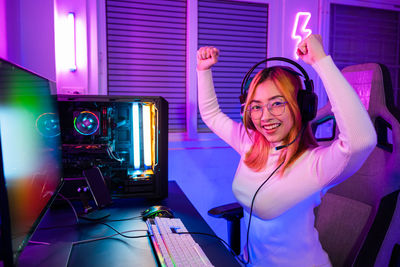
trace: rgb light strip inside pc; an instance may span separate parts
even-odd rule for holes
[[[146,173],[146,171],[151,170],[156,162],[155,155],[155,132],[156,126],[154,122],[155,112],[155,108],[154,104],[150,103],[132,103],[132,124],[133,154],[133,162],[134,171],[129,174],[133,177],[139,177]]]

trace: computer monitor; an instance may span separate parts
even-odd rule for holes
[[[51,95],[51,88],[55,84],[45,78],[0,58],[0,209],[0,222],[1,226],[0,237],[1,241],[0,252],[0,265],[9,266],[17,265],[19,255],[27,244],[43,216],[62,185],[61,166],[60,129],[55,97]]]

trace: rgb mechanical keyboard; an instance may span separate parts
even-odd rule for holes
[[[157,217],[153,219],[147,219],[146,222],[155,253],[160,265],[164,267],[177,267],[184,266],[182,267],[195,266],[213,266],[201,248],[193,239],[179,218],[171,218]]]

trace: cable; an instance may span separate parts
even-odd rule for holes
[[[85,243],[97,241],[113,237],[119,235],[126,238],[135,238],[150,237],[151,235],[132,236],[125,235],[125,233],[135,232],[140,231],[148,231],[146,230],[130,230],[122,232],[120,232],[110,225],[106,223],[100,223],[110,228],[117,233],[115,234],[103,237],[96,238],[84,240],[78,241],[72,243],[73,245]]]
[[[147,230],[131,230],[120,232],[116,229],[110,225],[106,223],[98,222],[110,228],[117,233],[115,234],[103,237],[96,238],[72,242],[73,245],[91,242],[97,241],[113,237],[119,235],[126,238],[137,238],[150,237],[153,235],[149,235],[131,236],[125,235],[125,233],[135,232],[142,231],[146,231],[147,233]]]
[[[246,263],[243,264],[247,265],[249,262],[250,264],[249,242],[249,237],[250,227],[252,215],[255,198],[259,191],[264,185],[275,173],[283,164],[285,161],[279,164],[279,165],[268,177],[259,187],[256,191],[253,197],[250,208],[249,220],[248,224],[246,242],[247,255],[247,259]]]
[[[104,225],[112,229],[112,230],[116,232],[116,234],[111,235],[102,237],[84,240],[72,242],[72,245],[74,245],[92,242],[101,240],[113,237],[119,235],[120,235],[125,238],[138,238],[149,237],[153,235],[149,235],[131,236],[125,235],[125,233],[128,233],[142,231],[146,231],[147,233],[147,230],[131,230],[120,232],[116,229],[107,223],[97,222]],[[47,245],[51,245],[51,243],[44,242],[30,241],[28,242],[35,244]],[[142,216],[137,216],[140,217]]]
[[[121,163],[125,160],[121,159],[114,155],[114,153],[112,149],[109,145],[107,145],[107,149],[106,149],[109,156],[114,159],[120,162]]]
[[[127,231],[119,232],[115,234],[107,236],[96,238],[84,240],[72,242],[73,247],[75,245],[86,243],[103,240],[109,238],[119,235],[120,235],[126,238],[135,238],[150,237],[151,235],[133,236],[127,236],[123,234],[132,232],[141,231],[148,231],[146,230],[129,230]],[[115,228],[114,230],[116,231]]]
[[[69,200],[59,192],[58,191],[58,195],[62,198],[69,204],[73,211],[75,215],[76,221],[78,224],[79,222],[79,220],[78,215],[74,207],[70,201],[71,200]]]
[[[122,234],[125,232],[120,232],[110,225],[109,224],[100,222],[100,224],[102,224],[110,228],[116,232],[118,234],[126,238],[132,238],[147,237],[151,236],[152,235],[136,236],[129,236]],[[148,231],[146,230],[131,230],[134,231]]]
[[[112,222],[125,221],[138,219],[142,219],[144,217],[140,215],[139,216],[135,216],[130,218],[122,219],[107,220],[104,222]]]

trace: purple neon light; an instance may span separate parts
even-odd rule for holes
[[[73,12],[69,12],[71,13],[68,13],[67,22],[67,37],[68,45],[67,49],[68,57],[67,56],[69,70],[74,73],[77,69],[76,60],[76,30],[75,19],[75,15]]]
[[[312,30],[306,28],[309,21],[311,17],[311,13],[309,12],[298,12],[296,15],[293,29],[291,37],[296,41],[294,52],[294,55],[297,60],[298,58],[297,54],[296,52],[299,44],[302,40],[303,39],[307,38],[312,32]]]

